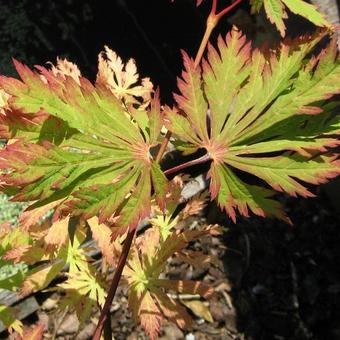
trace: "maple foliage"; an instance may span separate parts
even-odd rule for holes
[[[60,281],[54,290],[64,292],[58,308],[74,311],[82,324],[90,317],[93,307],[97,306],[102,311],[97,330],[103,325],[121,275],[128,286],[128,303],[134,319],[141,324],[150,339],[157,339],[163,319],[168,319],[183,329],[190,329],[194,323],[188,310],[205,312],[207,322],[213,319],[200,300],[183,303],[180,295],[188,294],[208,299],[215,291],[204,282],[187,280],[171,280],[166,277],[167,266],[174,258],[196,268],[220,262],[211,255],[188,248],[191,242],[200,238],[220,235],[221,227],[214,225],[185,228],[190,218],[199,214],[213,198],[235,223],[237,214],[271,216],[292,223],[275,197],[276,191],[307,197],[313,196],[308,185],[323,183],[340,174],[340,162],[335,148],[339,145],[340,121],[339,104],[331,98],[340,92],[340,65],[335,38],[318,55],[313,49],[329,31],[329,24],[313,6],[301,0],[251,0],[252,12],[258,12],[262,7],[284,37],[287,9],[306,18],[316,25],[327,28],[316,32],[313,36],[284,41],[274,49],[253,49],[242,33],[236,27],[223,38],[219,36],[216,47],[209,45],[205,60],[200,61],[212,29],[221,17],[241,2],[237,0],[216,14],[217,1],[213,1],[206,32],[195,61],[183,51],[184,67],[173,107],[161,106],[159,96],[149,78],[140,79],[134,59],[125,62],[107,46],[99,55],[97,76],[94,84],[82,76],[77,66],[65,59],[57,59],[57,65],[37,66],[32,70],[18,61],[13,61],[21,80],[0,76],[0,137],[7,142],[0,152],[0,189],[14,200],[28,203],[28,207],[19,218],[19,225],[14,229],[8,224],[0,226],[0,265],[26,263],[27,269],[0,281],[0,287],[13,290],[24,296],[46,289],[57,277]],[[183,194],[191,176],[177,176],[171,180],[166,176],[192,165],[208,162],[209,190],[198,193],[187,201]],[[0,318],[7,327],[25,338],[42,338],[43,329],[40,325],[25,331],[13,308],[0,305]],[[160,161],[169,142],[186,155],[205,150],[206,154],[199,158],[163,171]],[[94,250],[101,253],[103,258],[100,268],[89,254]],[[109,268],[115,268],[110,290],[107,283],[111,276]],[[100,330],[94,339],[100,339]]]
[[[42,323],[40,323],[30,327],[25,327],[23,331],[23,334],[20,336],[15,337],[15,340],[24,340],[22,339],[29,340],[43,340],[44,326]]]
[[[326,27],[330,28],[332,26],[330,22],[328,22],[326,18],[323,14],[319,12],[316,6],[309,3],[303,0],[250,0],[251,10],[252,14],[258,13],[263,7],[266,14],[271,23],[275,24],[275,25],[283,38],[285,36],[286,26],[284,22],[288,17],[287,9],[293,13],[301,16],[313,23],[315,25],[321,27]],[[204,0],[197,0],[195,5],[199,6]],[[219,1],[222,3],[227,1]]]
[[[58,277],[63,277],[67,279],[56,287],[65,293],[65,297],[60,304],[59,309],[67,307],[76,310],[79,321],[83,324],[91,314],[93,305],[103,305],[106,295],[104,278],[96,270],[87,254],[89,250],[84,244],[87,230],[84,226],[78,225],[72,238],[64,229],[73,228],[69,217],[60,221],[49,223],[30,225],[30,230],[17,227],[14,232],[4,231],[0,238],[1,244],[3,261],[10,263],[24,262],[35,266],[29,269],[14,285],[13,278],[6,279],[0,282],[2,287],[15,289],[22,297],[44,289],[54,280]],[[17,330],[15,320],[9,319],[13,323],[11,327]],[[67,273],[61,273],[67,267]]]
[[[10,334],[14,332],[16,332],[19,334],[23,334],[23,324],[17,319],[16,318],[17,311],[15,308],[6,306],[1,304],[0,305],[0,318],[1,322],[5,325],[8,330]]]
[[[279,31],[282,37],[286,36],[285,35],[286,27],[283,19],[288,19],[287,9],[293,13],[301,16],[305,18],[311,22],[315,25],[321,27],[331,27],[331,25],[326,19],[324,15],[317,10],[316,6],[312,5],[305,1],[301,0],[250,0],[252,13],[258,13],[263,6],[269,19],[276,27]]]
[[[219,226],[208,226],[195,230],[181,230],[176,227],[181,220],[187,216],[172,217],[173,209],[169,209],[164,216],[160,211],[152,220],[153,227],[137,238],[131,251],[127,264],[124,269],[123,276],[129,284],[129,306],[136,321],[140,322],[146,333],[152,339],[156,339],[160,330],[162,319],[166,318],[174,322],[182,329],[190,329],[193,324],[193,320],[182,303],[177,299],[166,293],[170,290],[177,294],[184,294],[199,295],[204,298],[210,298],[214,292],[212,288],[202,282],[187,280],[170,280],[159,277],[165,271],[168,260],[174,256],[194,266],[202,266],[202,263],[192,262],[190,257],[204,259],[205,255],[193,250],[189,257],[184,250],[190,242],[205,235],[217,235],[221,232]],[[194,214],[198,211],[194,208],[191,213]]]
[[[126,105],[138,103],[130,98],[150,92],[149,84],[133,88],[120,88],[125,98],[124,104],[111,93],[111,85],[103,75],[103,69],[111,71],[112,63],[105,67],[101,65],[95,87],[77,73],[73,66],[66,68],[64,62],[49,70],[38,66],[39,73],[34,72],[15,60],[15,64],[22,81],[2,76],[0,83],[8,96],[9,106],[2,117],[6,137],[14,141],[0,152],[0,167],[8,171],[0,177],[4,188],[14,193],[14,200],[23,201],[35,201],[31,209],[58,201],[60,214],[66,215],[70,212],[87,219],[98,214],[100,222],[114,217],[117,225],[126,227],[136,225],[140,219],[148,215],[150,210],[151,184],[155,189],[158,201],[161,205],[166,191],[166,180],[159,167],[150,154],[150,148],[156,146],[162,123],[159,100],[156,93],[147,111],[141,104],[127,109]],[[123,72],[120,59],[116,59],[115,75],[120,74],[126,86],[137,80],[134,64],[130,61]],[[121,207],[119,216],[113,216],[118,207]]]
[[[308,39],[282,43],[278,50],[270,53],[268,58],[258,50],[252,51],[250,45],[240,31],[234,28],[227,36],[225,40],[220,37],[218,43],[218,51],[210,45],[207,59],[201,67],[194,68],[193,60],[183,53],[185,70],[178,84],[181,94],[175,96],[180,112],[168,109],[167,116],[169,129],[185,142],[179,149],[189,152],[201,148],[206,148],[208,158],[212,161],[209,172],[211,178],[210,189],[211,195],[235,222],[237,210],[243,215],[248,216],[248,209],[260,216],[273,216],[289,221],[283,213],[279,203],[272,198],[274,192],[268,188],[247,184],[238,174],[237,169],[255,176],[268,183],[274,190],[286,192],[291,195],[312,196],[312,194],[300,181],[315,184],[323,183],[339,174],[340,166],[336,156],[331,154],[315,155],[319,151],[324,152],[329,147],[339,145],[339,140],[333,135],[339,132],[339,116],[331,117],[323,101],[340,92],[339,82],[340,68],[334,40],[326,49],[306,63],[305,58],[322,36],[321,33],[313,39]],[[315,129],[317,122],[325,121]]]
[[[99,61],[97,79],[97,83],[102,84],[110,89],[117,98],[123,101],[126,106],[133,104],[138,104],[146,108],[150,103],[153,90],[153,85],[149,78],[144,78],[141,85],[136,85],[139,79],[135,62],[132,58],[124,65],[120,57],[113,51],[106,46],[105,47],[105,52],[102,52],[99,56]],[[136,99],[141,98],[141,103]]]

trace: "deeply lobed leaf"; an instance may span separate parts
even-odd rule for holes
[[[264,7],[266,14],[269,19],[276,27],[280,33],[283,38],[285,35],[286,28],[284,20],[288,18],[286,7],[292,12],[305,18],[311,22],[315,25],[321,27],[330,27],[331,25],[326,19],[324,15],[317,10],[316,6],[312,5],[305,1],[301,0],[250,0],[252,13],[258,13],[262,7]]]
[[[156,95],[147,109],[150,99],[146,94],[148,90],[143,91],[141,86],[130,91],[128,87],[139,79],[134,63],[130,61],[124,70],[121,60],[116,56],[115,70],[112,63],[107,65],[101,55],[101,66],[96,85],[92,85],[88,80],[82,77],[74,65],[65,61],[59,61],[57,66],[49,70],[38,66],[39,74],[15,60],[15,65],[22,81],[1,76],[0,85],[7,95],[0,121],[1,137],[13,140],[0,153],[0,166],[5,172],[1,177],[3,190],[14,195],[14,200],[23,201],[35,201],[30,210],[57,201],[59,213],[77,215],[84,219],[99,215],[99,221],[114,220],[117,224],[125,227],[134,226],[149,213],[153,186],[158,204],[163,205],[167,185],[165,177],[151,155],[150,149],[157,145],[160,131],[163,126],[158,96]],[[120,71],[120,81],[128,86],[124,101],[113,91],[109,82],[108,74],[117,77]],[[146,98],[142,103],[133,100],[134,96]]]
[[[289,222],[288,218],[283,213],[279,203],[272,199],[274,192],[267,188],[248,184],[245,176],[238,177],[244,172],[261,179],[274,189],[294,195],[312,196],[302,182],[316,184],[323,183],[340,173],[340,165],[336,156],[329,154],[318,156],[317,152],[326,152],[329,148],[340,144],[335,135],[339,133],[339,115],[333,113],[334,104],[328,104],[324,101],[340,91],[340,65],[334,41],[317,56],[308,61],[306,57],[321,38],[322,34],[316,36],[283,43],[280,48],[266,55],[257,50],[252,51],[241,32],[234,29],[225,39],[219,38],[217,50],[210,46],[207,60],[203,62],[203,67],[195,67],[192,60],[184,53],[184,71],[178,85],[181,93],[175,96],[181,114],[173,110],[167,110],[168,128],[187,143],[182,145],[182,149],[192,150],[204,148],[212,161],[209,173],[211,178],[210,187],[211,194],[235,222],[236,210],[248,217],[248,209],[260,216],[272,215]]]
[[[132,311],[133,316],[136,322],[140,322],[145,331],[151,339],[157,338],[163,318],[167,318],[173,322],[177,323],[180,328],[185,329],[192,327],[192,319],[185,308],[178,299],[175,299],[165,292],[169,291],[179,294],[186,294],[199,295],[205,298],[209,298],[213,293],[213,289],[202,282],[187,280],[173,280],[165,279],[160,277],[161,273],[165,270],[165,266],[168,260],[175,255],[181,253],[182,259],[186,260],[187,256],[182,250],[192,241],[204,235],[214,235],[219,233],[219,228],[216,226],[208,226],[198,230],[187,230],[183,231],[177,230],[172,230],[178,222],[178,218],[173,219],[167,214],[162,222],[159,215],[153,219],[153,227],[137,238],[128,259],[127,265],[124,269],[123,275],[129,284],[129,307]],[[195,257],[204,255],[198,252],[192,252],[191,256]]]

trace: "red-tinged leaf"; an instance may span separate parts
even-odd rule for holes
[[[186,204],[186,205],[180,213],[182,219],[186,219],[190,216],[196,215],[202,212],[202,211],[206,206],[208,203],[209,199],[209,195],[207,191],[203,191],[203,192],[197,194],[189,200]]]
[[[163,127],[163,118],[160,113],[161,111],[159,95],[159,90],[157,90],[153,99],[151,102],[151,107],[148,113],[149,127],[149,134],[150,144],[153,145],[157,144],[157,141],[160,135],[162,127]]]
[[[36,127],[29,137],[23,135],[24,139],[6,147],[0,154],[0,167],[7,173],[2,176],[4,190],[15,192],[14,199],[22,201],[36,201],[30,209],[38,208],[63,199],[63,204],[57,208],[59,214],[66,214],[76,215],[85,220],[98,214],[100,221],[116,219],[115,210],[122,206],[119,219],[124,227],[133,226],[150,213],[150,198],[154,187],[156,199],[163,206],[166,189],[166,180],[160,169],[154,162],[149,149],[157,144],[163,120],[161,115],[158,94],[154,98],[149,109],[145,106],[136,110],[144,117],[142,120],[134,119],[134,111],[130,114],[102,79],[93,86],[89,81],[82,77],[74,65],[66,61],[59,61],[57,66],[50,71],[42,67],[37,67],[41,74],[34,72],[19,62],[14,62],[23,82],[2,76],[0,83],[10,98],[10,109],[35,117],[40,112],[45,112],[47,116],[44,122],[36,122]],[[132,85],[132,79],[138,80],[134,64],[130,61],[125,69],[118,72],[125,85]],[[138,90],[138,86],[128,90],[129,96],[145,96]]]
[[[121,252],[121,248],[120,244],[112,240],[112,233],[111,229],[105,224],[100,224],[97,217],[93,217],[87,221],[91,230],[93,239],[95,240],[105,259],[110,266],[113,266],[116,262]]]
[[[163,270],[167,260],[177,252],[179,252],[187,246],[190,242],[199,237],[207,235],[217,235],[220,231],[220,227],[216,225],[211,225],[198,230],[186,230],[182,232],[179,230],[173,232],[162,244],[162,246],[154,257],[154,259],[149,265],[147,269],[149,273],[153,273],[153,275],[158,276]]]
[[[203,92],[201,88],[202,83],[201,78],[201,71],[199,66],[195,68],[193,60],[183,51],[183,57],[185,69],[182,74],[182,79],[178,79],[178,85],[181,95],[174,95],[180,109],[182,109],[186,114],[189,122],[203,142],[207,142],[208,138],[208,133],[206,123],[202,118],[201,112],[207,112],[208,107],[203,95]]]
[[[96,82],[105,86],[119,99],[123,101],[125,105],[138,104],[143,107],[147,107],[151,100],[151,95],[153,91],[153,85],[148,77],[141,80],[142,85],[136,85],[139,81],[139,76],[137,72],[137,68],[134,60],[131,59],[124,65],[120,57],[116,53],[106,46],[105,45],[105,50],[99,54],[99,61],[97,78]]]
[[[283,20],[288,18],[286,7],[292,12],[305,18],[317,26],[324,27],[331,27],[331,24],[328,22],[323,14],[319,12],[315,6],[305,1],[299,0],[250,0],[251,8],[252,13],[256,13],[260,11],[261,7],[264,6],[266,14],[269,19],[276,27],[279,31],[282,37],[284,37],[286,28]]]
[[[181,252],[176,254],[176,258],[183,262],[187,263],[192,266],[196,268],[205,268],[211,266],[209,265],[214,265],[219,266],[220,262],[217,257],[210,255],[203,254],[202,252],[196,251],[186,250],[182,250]]]
[[[288,18],[288,16],[285,10],[284,5],[281,1],[282,0],[264,0],[264,6],[267,16],[272,24],[276,24],[275,25],[283,38],[285,34],[286,27],[283,20]]]
[[[194,132],[193,134],[192,126],[189,120],[188,120],[183,116],[180,115],[175,109],[171,109],[167,106],[164,111],[168,120],[166,121],[166,125],[169,130],[174,132],[178,134],[182,138],[188,142],[194,144],[200,144],[200,140]]]
[[[81,73],[77,66],[71,62],[70,62],[66,59],[61,59],[57,57],[57,63],[55,67],[52,63],[51,66],[51,72],[56,76],[60,76],[65,79],[67,77],[72,77],[75,81],[79,83],[81,77]]]
[[[20,296],[26,296],[43,289],[47,287],[52,281],[60,272],[64,266],[64,261],[57,261],[57,262],[41,267],[36,268],[32,270],[24,281],[21,287],[19,292]]]
[[[235,224],[236,222],[236,211],[238,210],[241,215],[248,217],[249,215],[248,208],[256,215],[264,217],[265,216],[272,216],[290,223],[289,218],[283,213],[281,203],[270,198],[275,194],[273,191],[253,185],[248,185],[239,178],[227,167],[219,165],[212,165],[210,172],[211,177],[210,190],[213,198],[216,198],[220,207],[225,210]]]
[[[92,307],[97,304],[102,307],[104,305],[106,296],[105,284],[100,274],[88,263],[81,270],[67,274],[68,278],[65,282],[58,285],[58,288],[62,288],[66,295],[65,299],[62,303],[62,305],[69,304],[71,308],[76,310],[79,321],[82,325],[90,316]]]
[[[209,45],[209,62],[204,62],[203,66],[204,70],[203,74],[205,87],[205,94],[207,97],[211,114],[211,131],[212,135],[217,136],[221,131],[225,123],[226,117],[226,110],[231,111],[234,99],[240,86],[249,76],[251,69],[248,64],[250,58],[251,46],[249,42],[247,44],[246,37],[239,31],[232,31],[227,34],[226,40],[220,36],[218,39],[218,51]]]
[[[149,336],[155,337],[158,332],[161,318],[164,316],[177,323],[180,328],[189,328],[192,324],[191,318],[184,308],[172,299],[166,295],[164,291],[169,289],[179,293],[199,294],[204,297],[209,298],[214,291],[201,282],[159,279],[159,277],[165,266],[166,261],[174,255],[177,251],[181,251],[189,242],[198,237],[211,234],[218,232],[217,226],[209,226],[198,230],[186,231],[182,232],[178,230],[173,232],[165,241],[161,239],[158,226],[154,226],[145,233],[138,237],[136,242],[130,251],[129,257],[126,265],[124,269],[123,275],[129,285],[129,306],[136,321],[140,320],[144,329]],[[150,334],[151,326],[154,328],[154,332]]]
[[[58,200],[32,210],[27,210],[23,212],[20,216],[19,221],[20,226],[24,231],[28,231],[30,227],[41,222],[42,218],[52,209],[53,209],[62,202],[62,200]]]
[[[138,183],[135,190],[134,195],[127,202],[122,209],[120,218],[117,221],[117,225],[122,227],[131,226],[135,226],[143,219],[149,215],[151,208],[151,194],[150,190],[151,186],[151,179],[149,174],[142,173]]]
[[[59,248],[67,242],[68,238],[68,230],[70,217],[67,217],[60,220],[58,220],[52,223],[52,224],[48,230],[46,236],[44,237],[44,241],[47,246],[51,246],[54,247]]]
[[[44,249],[40,247],[29,245],[21,245],[21,246],[14,248],[7,252],[6,253],[3,257],[3,259],[7,260],[11,260],[15,263],[24,262],[28,265],[32,265],[40,261],[41,261],[44,256]]]
[[[144,330],[151,340],[157,339],[160,329],[162,318],[161,312],[156,304],[152,298],[151,294],[147,291],[132,290],[129,294],[129,307],[136,322],[140,322],[140,323]]]
[[[159,165],[160,164],[154,163],[151,166],[151,176],[155,193],[156,193],[156,199],[158,204],[162,211],[163,210],[165,209],[166,199],[166,193],[167,195],[169,189],[168,187],[167,180]]]
[[[18,336],[14,339],[17,340],[42,340],[43,338],[44,331],[45,327],[44,324],[40,323],[30,327],[25,327],[23,330],[23,334],[22,336]]]
[[[160,289],[153,288],[152,294],[160,308],[166,317],[167,318],[178,325],[179,328],[187,330],[193,328],[193,321],[191,317],[184,307],[177,301],[173,299],[166,294]]]
[[[319,32],[311,37],[302,37],[292,41],[285,41],[278,49],[268,53],[263,53],[259,50],[251,51],[242,34],[235,29],[227,35],[225,40],[219,39],[217,49],[209,47],[207,61],[203,62],[202,76],[199,67],[195,68],[192,61],[185,55],[183,78],[178,84],[181,94],[174,97],[183,113],[182,116],[172,110],[167,111],[168,128],[175,134],[187,142],[184,148],[179,144],[179,150],[206,149],[208,158],[212,160],[209,172],[211,196],[217,199],[218,203],[235,222],[237,210],[241,215],[248,216],[250,211],[258,216],[274,216],[291,223],[282,211],[280,204],[271,198],[274,192],[265,188],[248,184],[238,177],[235,168],[257,176],[278,191],[284,191],[292,195],[313,196],[300,181],[315,184],[323,183],[339,174],[339,166],[334,157],[327,155],[315,158],[315,152],[327,153],[329,148],[339,145],[339,139],[334,135],[339,134],[339,116],[332,113],[335,106],[322,102],[339,93],[340,64],[337,57],[336,46],[333,41],[322,53],[307,62],[307,56],[325,33]],[[195,132],[195,138],[189,137],[191,127]],[[208,130],[208,138],[204,132]]]
[[[201,296],[206,299],[211,297],[214,293],[214,289],[199,281],[183,280],[174,280],[160,279],[156,279],[152,282],[160,287],[161,287],[177,292],[181,294],[190,294],[194,295],[197,294]]]
[[[336,156],[321,156],[310,159],[307,163],[305,158],[299,155],[291,156],[285,153],[285,155],[269,158],[236,157],[231,155],[225,159],[227,163],[237,168],[255,175],[266,181],[270,185],[277,191],[284,191],[293,196],[297,194],[306,197],[314,195],[308,191],[305,187],[295,180],[294,177],[305,182],[313,184],[319,184],[327,182],[328,180],[337,176],[340,172],[340,162],[336,160]]]

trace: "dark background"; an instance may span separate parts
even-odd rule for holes
[[[65,57],[79,66],[83,75],[93,80],[96,75],[98,54],[106,44],[125,60],[132,57],[136,60],[139,71],[142,76],[149,76],[155,85],[160,85],[162,97],[168,101],[172,99],[171,93],[176,87],[176,76],[180,75],[181,63],[180,49],[185,49],[191,56],[195,55],[205,28],[205,20],[210,9],[210,0],[204,3],[197,9],[194,0],[178,0],[172,3],[171,0],[146,0],[142,1],[130,0],[97,1],[89,0],[43,0],[33,1],[25,0],[5,1],[1,0],[0,5],[0,74],[14,74],[11,58],[14,57],[30,65],[37,64],[43,65],[48,61],[55,62],[56,56]],[[245,2],[234,11],[221,21],[217,30],[224,36],[231,26],[231,22],[237,23],[253,38],[256,30],[254,18],[249,16],[249,2]],[[271,24],[266,28],[271,30]],[[216,39],[214,34],[212,40]]]

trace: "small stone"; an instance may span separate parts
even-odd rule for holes
[[[93,334],[94,334],[96,327],[97,326],[93,323],[89,323],[91,324],[86,325],[78,334],[75,339],[76,340],[86,340],[91,339]]]
[[[39,323],[44,325],[44,330],[47,331],[49,327],[49,316],[44,312],[38,312],[38,315]]]
[[[222,304],[217,301],[210,301],[210,311],[212,316],[214,320],[220,322],[225,321],[225,319],[226,313],[224,312]]]
[[[119,310],[121,306],[120,305],[119,303],[114,302],[111,307],[110,310],[111,313],[113,313]]]
[[[183,339],[184,335],[183,333],[176,325],[172,324],[169,324],[163,327],[163,329],[164,335],[158,339],[161,340],[167,340],[169,339],[174,340],[178,340]]]
[[[76,333],[78,331],[80,324],[76,314],[69,314],[69,315],[65,317],[65,318],[61,324],[57,332],[57,335],[70,334]]]
[[[138,340],[138,336],[136,332],[132,332],[126,339],[127,340]]]
[[[190,333],[185,336],[185,340],[195,340],[195,335],[192,333]]]
[[[42,306],[42,310],[49,311],[56,307],[57,303],[58,303],[58,299],[55,297],[51,297],[47,299],[43,302]]]

